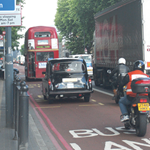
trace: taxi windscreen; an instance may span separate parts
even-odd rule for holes
[[[60,62],[53,64],[52,69],[53,72],[84,72],[86,70],[86,66],[80,61],[66,61],[64,62]]]

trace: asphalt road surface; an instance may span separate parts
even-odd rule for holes
[[[49,104],[48,101],[44,100],[41,90],[42,90],[41,83],[43,82],[40,80],[33,80],[29,82],[26,82],[29,88],[28,92],[30,99],[30,104],[36,113],[36,114],[40,116],[41,121],[45,125],[44,129],[47,130],[47,134],[50,134],[57,142],[62,149],[73,150],[150,150],[150,122],[147,126],[147,134],[143,137],[137,137],[134,129],[126,130],[123,125],[120,121],[120,116],[121,114],[119,106],[112,99],[112,93],[111,89],[102,89],[104,88],[94,86],[94,82],[93,85],[94,93],[91,94],[90,102],[84,102],[83,99],[72,98],[62,99],[56,98],[53,104]],[[14,64],[14,68],[18,68],[20,72],[17,76],[20,76],[23,81],[24,79],[24,66],[19,66],[21,65]]]

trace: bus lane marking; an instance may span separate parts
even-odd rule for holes
[[[79,147],[80,146],[75,143],[70,143],[70,144],[74,150],[81,150],[81,148]]]
[[[105,134],[98,130],[99,129],[93,128],[92,130],[88,129],[69,130],[70,134],[74,137],[72,138],[86,138],[98,136],[98,135],[103,136],[117,136],[121,134],[118,131],[120,131],[126,131],[122,133],[127,134],[129,134],[129,131],[132,133],[130,134],[135,134],[135,130],[130,130],[128,130],[122,127],[117,127],[116,130],[112,128],[113,127],[106,127],[104,128],[112,132],[112,134]],[[105,145],[104,150],[131,150],[135,149],[133,150],[143,150],[140,146],[150,147],[150,139],[146,138],[144,138],[140,139],[146,143],[135,142],[137,141],[122,140],[122,142],[123,142],[129,146],[133,148],[133,149],[132,149],[131,149],[120,144],[116,143],[112,141],[105,141]],[[77,146],[78,146],[75,142],[75,145],[72,145],[73,148]],[[118,130],[117,132],[117,128]]]

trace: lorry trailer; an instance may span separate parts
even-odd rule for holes
[[[93,62],[94,60],[93,69],[93,73],[95,84],[96,86],[103,85],[104,88],[110,85],[109,78],[108,70],[113,70],[118,63],[118,59],[122,57],[126,59],[126,65],[132,70],[134,62],[137,60],[143,60],[145,63],[145,73],[150,74],[150,14],[150,10],[149,8],[150,4],[150,0],[124,0],[112,6],[107,8],[104,10],[95,14],[95,21],[94,44],[94,51],[93,58],[94,56]]]

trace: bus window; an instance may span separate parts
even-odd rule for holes
[[[51,36],[50,32],[35,32],[34,37],[50,37]]]
[[[48,61],[49,58],[52,59],[54,58],[54,53],[52,52],[37,52],[36,55],[36,60],[39,61]]]

